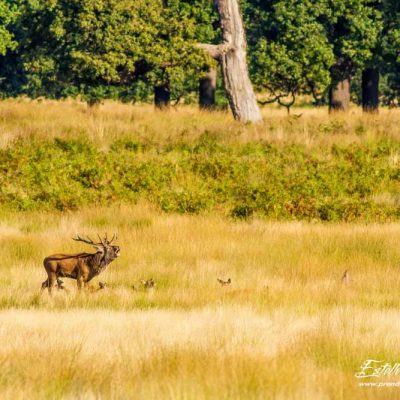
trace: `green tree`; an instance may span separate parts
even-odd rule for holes
[[[177,101],[187,93],[197,90],[199,77],[208,67],[206,57],[196,46],[199,41],[212,39],[215,33],[211,26],[213,17],[212,4],[209,0],[190,1],[186,0],[157,0],[143,10],[142,15],[146,22],[146,27],[142,33],[141,40],[143,55],[143,60],[148,69],[145,75],[146,82],[155,87],[155,97],[156,105],[162,107],[169,104],[171,98]]]
[[[11,26],[16,17],[16,9],[15,5],[11,6],[10,2],[6,0],[0,0],[0,87],[8,84],[8,79],[11,74],[14,78],[16,75],[16,68],[7,68],[10,66],[4,64],[4,57],[8,50],[16,48],[17,43],[13,34],[10,29]]]
[[[6,53],[7,49],[15,47],[16,43],[13,39],[14,39],[12,34],[9,30],[9,26],[15,16],[15,12],[14,7],[11,6],[9,1],[5,0],[0,0],[0,55],[4,55]]]
[[[329,41],[333,46],[335,57],[335,62],[330,69],[331,77],[331,81],[329,101],[330,109],[335,110],[347,110],[350,100],[350,79],[357,69],[363,69],[373,60],[380,34],[382,30],[382,18],[381,13],[378,8],[374,7],[370,0],[344,0],[339,2],[334,0],[326,0],[326,14],[322,21]]]
[[[396,0],[383,0],[384,30],[382,41],[382,54],[384,61],[383,69],[386,74],[387,86],[385,94],[386,96],[386,102],[390,105],[400,102],[400,22],[400,2]]]
[[[22,0],[19,5],[19,16],[14,26],[19,45],[14,56],[24,73],[24,80],[21,91],[33,97],[44,96],[56,98],[79,95],[90,102],[95,102],[104,97],[116,97],[118,92],[131,84],[134,76],[138,45],[135,33],[139,31],[140,25],[134,17],[136,15],[135,2],[112,0]]]
[[[55,98],[78,95],[93,104],[103,98],[148,99],[151,87],[171,87],[173,97],[177,99],[197,87],[199,74],[207,68],[205,56],[195,46],[199,39],[213,37],[211,4],[209,0],[186,1],[182,0],[154,1],[150,3],[144,0],[20,0],[18,4],[18,17],[13,26],[15,34],[19,39],[19,47],[4,60],[2,69],[11,72],[18,69],[22,72],[12,91],[16,93],[25,93],[32,97],[45,96]],[[3,91],[11,89],[3,85]]]
[[[311,93],[318,103],[330,82],[329,68],[334,62],[333,48],[326,35],[325,28],[320,20],[326,15],[326,3],[321,0],[296,0],[289,2],[282,0],[278,0],[266,2],[261,0],[247,0],[245,4],[250,50],[251,68],[253,79],[259,91],[267,91],[271,98],[265,102],[277,101],[281,104],[290,106],[294,101],[297,93]],[[289,96],[293,99],[288,104],[281,100]]]
[[[372,6],[370,0],[296,0],[289,2],[282,0],[275,0],[267,2],[260,0],[244,0],[249,31],[249,39],[252,50],[250,54],[253,75],[259,90],[267,90],[272,96],[273,102],[289,95],[294,97],[296,93],[311,93],[318,103],[323,101],[326,90],[330,86],[330,108],[346,108],[349,98],[349,81],[352,74],[359,68],[363,68],[372,60],[382,27],[381,12]]]

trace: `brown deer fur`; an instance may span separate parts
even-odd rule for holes
[[[60,254],[54,254],[49,256],[44,259],[43,264],[48,276],[47,280],[42,283],[42,289],[48,288],[49,294],[57,283],[57,279],[63,277],[77,280],[77,284],[79,289],[87,285],[88,282],[105,270],[108,265],[121,254],[119,246],[112,246],[110,245],[114,238],[110,242],[106,238],[97,243],[94,242],[90,239],[83,239],[78,236],[74,240],[93,245],[97,249],[96,253]]]

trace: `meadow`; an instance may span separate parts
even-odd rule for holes
[[[78,103],[45,103],[21,104],[8,102],[9,108],[0,110],[4,140],[0,150],[0,206],[17,211],[74,211],[86,206],[106,206],[110,204],[135,204],[143,200],[166,212],[187,214],[214,213],[240,219],[247,219],[255,216],[276,220],[392,222],[399,219],[400,159],[400,144],[398,138],[399,112],[385,110],[378,116],[364,116],[358,113],[328,117],[326,110],[298,110],[289,117],[274,109],[266,113],[266,122],[257,126],[236,124],[227,113],[201,113],[192,108],[157,113],[149,106],[134,107],[109,103],[94,111]]]
[[[356,374],[365,360],[372,358],[393,363],[398,362],[400,318],[399,305],[400,226],[396,215],[397,162],[396,147],[400,141],[398,111],[383,110],[380,115],[364,116],[356,111],[349,115],[328,116],[324,110],[299,109],[291,117],[276,109],[265,111],[266,123],[260,126],[244,126],[234,123],[226,113],[199,113],[190,107],[156,114],[149,107],[106,104],[98,110],[88,110],[80,103],[38,103],[11,101],[0,104],[0,127],[1,147],[4,152],[22,148],[25,142],[46,144],[58,139],[70,143],[80,136],[107,153],[116,141],[124,139],[149,146],[147,152],[157,154],[158,160],[172,155],[156,149],[194,143],[207,131],[218,136],[218,146],[242,146],[267,143],[276,146],[277,153],[286,146],[298,144],[319,153],[335,145],[350,148],[363,145],[367,154],[384,141],[387,147],[375,157],[382,168],[391,171],[368,196],[381,208],[388,204],[394,212],[378,215],[369,209],[367,218],[356,217],[351,224],[339,218],[333,222],[324,222],[318,217],[266,215],[257,210],[244,218],[238,218],[225,206],[202,209],[192,212],[164,209],[150,197],[121,198],[110,202],[94,197],[89,205],[84,191],[82,204],[60,210],[45,203],[42,210],[36,201],[24,209],[13,203],[0,200],[0,399],[168,398],[173,399],[393,399],[398,397],[399,387],[360,387]],[[56,291],[52,297],[39,289],[46,275],[41,262],[46,255],[56,252],[78,252],[89,248],[70,239],[77,234],[92,235],[117,232],[122,254],[93,284],[93,290],[77,293],[75,282],[65,279],[66,290]],[[145,289],[140,281],[151,278],[157,283],[154,289]],[[397,377],[370,378],[369,382],[397,382]],[[216,278],[231,279],[231,285],[221,287]],[[2,178],[11,173],[2,158]],[[99,281],[107,282],[106,290],[96,290]],[[341,279],[345,269],[350,273],[347,282]],[[339,127],[337,131],[324,131],[324,126]]]

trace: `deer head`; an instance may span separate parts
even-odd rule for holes
[[[114,240],[118,237],[114,234],[110,241],[108,238],[106,233],[103,240],[98,234],[99,242],[95,242],[87,236],[87,239],[83,238],[78,235],[72,240],[83,242],[87,244],[91,245],[96,249],[96,253],[102,253],[104,258],[109,262],[110,262],[120,256],[120,247],[115,245],[111,245]]]

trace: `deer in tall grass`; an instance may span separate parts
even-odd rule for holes
[[[47,257],[43,260],[44,267],[47,273],[48,277],[42,284],[43,291],[46,287],[51,295],[53,287],[59,282],[59,278],[65,277],[77,280],[77,285],[79,290],[86,286],[88,282],[105,270],[108,265],[120,255],[120,246],[110,245],[116,238],[115,234],[109,241],[106,234],[104,239],[99,238],[100,242],[95,242],[88,237],[85,240],[78,235],[73,240],[85,243],[94,246],[96,253],[59,254],[54,254]]]

